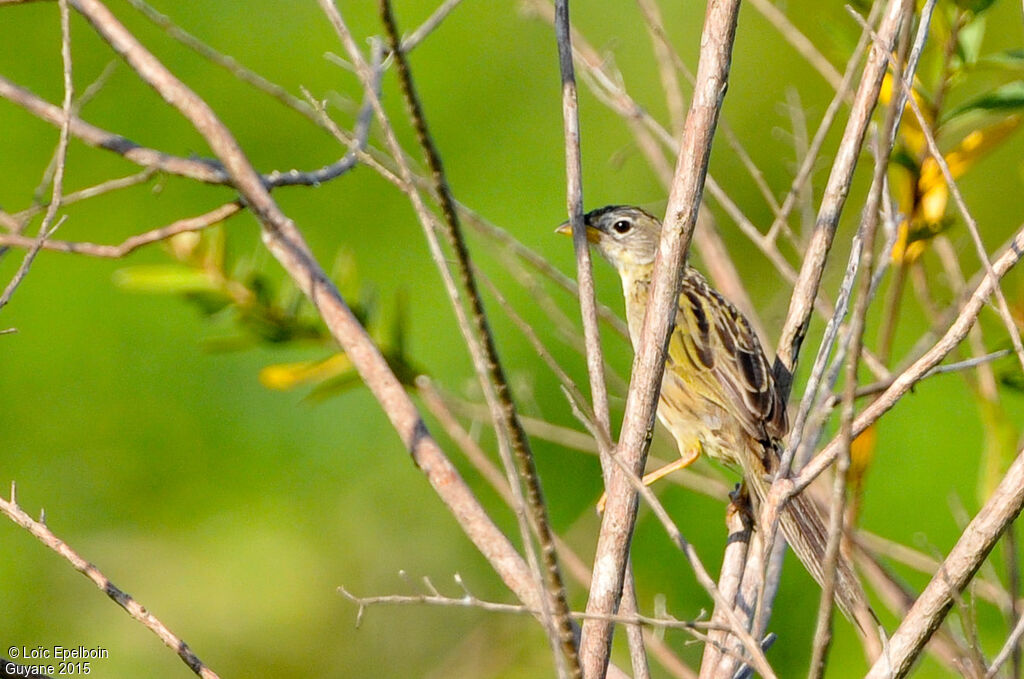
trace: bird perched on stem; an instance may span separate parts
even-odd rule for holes
[[[788,429],[786,406],[774,383],[772,372],[759,341],[745,317],[712,287],[696,269],[686,263],[683,271],[681,292],[668,349],[657,414],[678,444],[680,459],[644,477],[645,484],[692,463],[704,452],[717,461],[740,470],[756,505],[764,502],[780,459],[781,441]],[[641,333],[662,226],[659,220],[639,207],[609,206],[586,213],[584,220],[588,240],[617,270],[622,280],[630,338],[635,346]],[[825,580],[823,564],[828,538],[825,522],[812,499],[802,494],[793,497],[781,513],[780,525],[788,543],[819,585]],[[849,561],[840,557],[835,580],[835,598],[842,612],[866,634],[873,634],[875,621]],[[557,232],[571,234],[571,227],[564,223]]]

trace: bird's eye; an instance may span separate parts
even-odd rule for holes
[[[619,234],[624,234],[631,230],[632,226],[631,222],[627,220],[619,220],[614,223],[612,228]]]

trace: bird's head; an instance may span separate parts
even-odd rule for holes
[[[584,217],[587,238],[607,260],[613,264],[620,273],[640,267],[648,267],[653,264],[660,239],[661,223],[656,217],[637,207],[629,206],[607,206],[587,213]],[[568,235],[572,233],[569,222],[559,226],[556,232]]]

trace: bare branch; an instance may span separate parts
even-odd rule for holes
[[[573,64],[569,17],[568,0],[556,0],[555,25],[562,85],[562,105],[564,125],[567,205],[577,266],[577,280],[584,333],[587,365],[596,424],[602,431],[606,439],[611,440],[608,398],[603,373],[603,357],[597,320],[597,312],[590,252],[583,219],[583,204],[577,91]],[[602,463],[606,476],[610,461],[605,458]]]
[[[872,299],[871,290],[875,260],[875,244],[882,193],[891,155],[895,128],[898,122],[898,107],[894,106],[887,109],[881,132],[875,136],[875,161],[873,177],[862,216],[861,230],[861,262],[856,297],[847,335],[846,364],[840,416],[840,450],[833,482],[831,510],[823,569],[825,574],[820,601],[809,677],[823,677],[832,635],[831,629],[837,566],[840,558],[840,548],[844,533],[844,521],[848,475],[851,462],[852,426],[861,353],[868,309]],[[906,54],[909,25],[913,16],[913,6],[908,0],[904,0],[900,57]],[[870,655],[876,656],[879,649],[870,635],[870,630],[866,630]],[[902,79],[901,62],[897,60],[893,78]]]
[[[243,209],[240,201],[232,201],[201,215],[176,221],[168,225],[133,236],[116,245],[111,245],[47,239],[41,243],[41,249],[102,258],[120,259],[146,245],[165,240],[181,233],[203,230],[226,220]],[[33,248],[38,240],[15,234],[0,234],[0,246]]]
[[[313,120],[314,110],[307,103],[296,97],[279,85],[248,69],[236,61],[233,57],[222,54],[176,24],[166,15],[158,11],[143,0],[127,0],[130,4],[151,22],[162,29],[173,39],[179,42],[210,62],[224,69],[243,82],[268,95]]]
[[[144,183],[148,181],[156,174],[156,170],[152,168],[147,168],[130,175],[109,180],[96,185],[65,194],[61,202],[62,206],[66,206],[112,192]],[[8,215],[12,221],[9,225],[16,233],[20,233],[25,224],[35,216],[49,207],[51,201],[48,199],[41,203],[33,205],[21,211]]]
[[[593,405],[594,425],[599,433],[597,437],[605,486],[609,484],[613,466],[611,459],[613,442],[611,431],[608,396],[604,375],[604,361],[598,324],[597,308],[589,244],[583,219],[583,197],[577,88],[574,71],[568,0],[555,0],[554,22],[562,87],[562,104],[565,145],[566,185],[567,207],[577,267],[577,280],[585,346],[585,355]],[[629,625],[626,630],[635,679],[647,679],[649,672],[641,628]],[[623,581],[622,607],[628,612],[636,611],[636,594],[631,565],[627,559]],[[583,669],[590,674],[604,672],[595,664]]]
[[[410,34],[404,38],[401,43],[401,52],[408,53],[414,49],[429,35],[440,26],[440,25],[447,17],[463,0],[444,0],[430,16],[418,27]]]
[[[471,343],[473,334],[482,351],[483,361],[477,363],[482,376],[489,380],[498,404],[496,412],[500,429],[508,436],[520,479],[526,490],[526,507],[539,543],[543,564],[544,586],[550,599],[552,621],[550,629],[555,647],[560,647],[568,676],[581,677],[575,635],[570,621],[567,597],[559,568],[546,507],[529,440],[518,417],[517,409],[501,364],[472,269],[469,252],[463,237],[459,217],[438,150],[430,134],[406,58],[401,49],[401,41],[389,0],[380,0],[380,12],[397,69],[402,90],[416,134],[432,174],[435,194],[438,199],[449,244],[455,253],[460,282],[469,305],[473,331],[465,334]],[[451,300],[457,307],[460,303],[457,297]],[[374,94],[375,107],[380,105]],[[528,534],[522,537],[529,542]]]
[[[421,469],[467,535],[510,589],[528,606],[540,606],[541,595],[526,563],[499,528],[493,523],[429,432],[410,398],[365,330],[359,324],[328,277],[312,256],[296,226],[279,208],[231,134],[216,117],[208,105],[176,78],[126,30],[99,0],[72,0],[73,5],[115,49],[140,76],[194,124],[218,155],[230,177],[262,224],[265,244],[317,308],[329,329],[385,411],[417,466]]]
[[[57,214],[62,202],[64,177],[66,166],[67,153],[70,137],[69,124],[74,97],[70,40],[70,21],[67,0],[58,0],[61,31],[61,53],[62,57],[64,94],[62,112],[64,116],[64,122],[61,126],[57,147],[54,156],[54,169],[52,193],[50,202],[36,238],[26,253],[16,273],[0,295],[0,309],[7,305],[13,295],[27,274],[36,256],[46,241],[59,226],[61,222],[55,222]]]
[[[879,30],[882,42],[873,45],[856,95],[849,119],[830,174],[819,211],[816,226],[807,250],[795,288],[782,332],[775,367],[776,383],[784,395],[788,396],[799,353],[810,319],[827,258],[850,187],[862,145],[888,63],[888,53],[892,50],[896,40],[902,15],[900,0],[890,0]]]
[[[963,590],[998,539],[1024,506],[1024,451],[1021,451],[988,501],[967,527],[941,566],[890,639],[885,651],[868,672],[865,679],[898,679],[906,675],[929,638],[942,622],[956,595]]]
[[[222,185],[231,183],[230,176],[224,167],[212,160],[184,158],[142,146],[124,137],[90,124],[75,116],[66,117],[70,120],[70,134],[88,145],[117,153],[137,165],[211,184]],[[364,158],[361,146],[365,141],[365,133],[361,138],[357,120],[357,132],[353,138],[358,141],[350,145],[350,152],[334,163],[318,169],[303,172],[298,170],[276,171],[262,177],[263,183],[269,188],[298,185],[315,186],[343,175],[355,164],[350,155],[355,155],[361,162]],[[62,108],[53,105],[0,75],[0,97],[16,104],[43,121],[59,127],[64,124],[65,116]],[[358,118],[363,119],[362,112]]]
[[[441,594],[428,583],[429,594],[393,595],[385,595],[364,597],[356,596],[343,587],[338,587],[338,592],[358,607],[357,626],[368,607],[383,605],[420,605],[424,604],[444,607],[471,608],[492,612],[520,615],[530,615],[537,617],[541,611],[531,609],[521,604],[509,604],[484,600],[471,593],[466,587],[460,576],[456,574],[453,579],[463,590],[462,596],[453,597]],[[713,623],[681,620],[670,616],[626,615],[614,614],[602,617],[610,622],[631,625],[641,625],[652,628],[683,630],[693,633],[698,630],[715,628]],[[575,619],[584,620],[590,617],[586,613],[573,611],[570,615]]]
[[[1009,248],[993,262],[994,277],[985,275],[944,335],[927,351],[894,379],[891,385],[856,417],[853,423],[852,435],[856,437],[892,407],[925,375],[950,353],[966,336],[996,284],[1024,255],[1024,225],[1015,234]],[[808,485],[835,460],[839,449],[838,441],[832,440],[793,480],[776,482],[780,487],[772,492],[782,497],[801,490]]]
[[[985,679],[993,679],[997,674],[1002,665],[1006,662],[1018,647],[1019,642],[1024,634],[1024,615],[1018,618],[1014,627],[1003,646],[998,653],[993,659],[988,671],[985,676]]]
[[[671,322],[674,317],[680,289],[682,264],[695,225],[703,190],[711,144],[726,85],[739,5],[738,0],[712,0],[708,6],[694,96],[686,123],[653,277],[650,299],[634,363],[620,440],[615,455],[627,470],[636,475],[642,473],[653,427]],[[637,495],[625,473],[617,470],[610,477],[608,499],[596,550],[593,581],[587,606],[588,614],[607,614],[615,611],[621,597],[626,562],[637,511]],[[586,677],[599,677],[603,675],[611,645],[612,625],[601,620],[584,621],[580,652]]]
[[[102,591],[136,620],[156,634],[167,647],[175,651],[182,660],[195,674],[206,679],[218,679],[218,675],[198,658],[185,641],[178,637],[144,606],[114,585],[98,568],[84,559],[73,549],[53,533],[45,523],[32,519],[17,503],[12,485],[11,500],[0,499],[0,509],[11,521],[25,529],[46,546],[58,554],[89,579]]]

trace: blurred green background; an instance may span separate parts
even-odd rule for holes
[[[356,630],[356,607],[335,592],[340,585],[359,595],[414,592],[423,576],[455,596],[454,573],[480,598],[509,602],[510,596],[437,499],[366,390],[359,386],[323,402],[262,387],[257,374],[267,365],[325,357],[330,351],[318,343],[257,344],[234,352],[209,352],[208,345],[231,331],[177,296],[134,294],[113,284],[114,273],[128,266],[169,262],[166,252],[151,246],[120,262],[43,252],[0,321],[19,333],[0,337],[0,482],[17,481],[19,502],[32,514],[45,507],[49,527],[163,620],[223,677],[532,677],[553,675],[547,643],[533,620],[472,610],[408,607],[370,609]],[[565,215],[561,104],[553,31],[513,3],[467,1],[410,57],[419,91],[457,197],[571,273],[571,245],[551,232]],[[365,167],[318,188],[279,189],[274,195],[328,265],[340,249],[350,253],[386,327],[402,294],[408,296],[408,356],[446,388],[477,399],[470,365],[412,210],[397,190]],[[929,553],[944,554],[960,532],[949,501],[975,511],[984,426],[962,378],[948,375],[923,383],[880,425],[876,461],[867,481],[863,526]],[[183,676],[188,670],[151,633],[130,619],[68,565],[15,525],[0,520],[0,640],[7,646],[101,646],[111,658],[93,662],[93,676]],[[323,57],[342,50],[315,2],[156,2],[182,27],[294,93],[360,95],[354,76]],[[755,10],[743,8],[724,115],[778,197],[788,188],[795,166],[786,94],[796,94],[813,130],[832,94],[827,85]],[[259,169],[310,169],[333,161],[343,150],[305,120],[180,46],[123,2],[110,2],[111,9],[224,119]],[[231,198],[230,191],[170,177],[70,207],[58,237],[106,243],[210,209]],[[586,206],[628,202],[662,211],[666,197],[622,121],[580,86]],[[210,155],[199,135],[122,64],[81,116],[142,144],[180,155]],[[57,4],[29,3],[0,11],[0,74],[57,104],[62,96]],[[573,2],[574,20],[591,42],[614,59],[635,99],[663,120],[665,107],[647,33],[633,3]],[[587,562],[592,555],[601,472],[595,458],[536,440],[535,447],[553,522]],[[678,618],[694,617],[710,606],[687,565],[649,514],[642,510],[633,547],[641,607],[651,612],[659,595]],[[991,250],[1020,225],[1024,135],[1012,136],[961,182]],[[28,206],[56,144],[57,131],[0,100],[0,207],[11,212]],[[491,298],[491,317],[524,413],[577,428],[556,381]],[[805,674],[818,590],[794,560],[788,566],[772,628],[781,636],[768,657],[783,677]],[[778,332],[790,292],[765,259],[713,205],[724,238],[772,334]],[[664,482],[658,491],[684,533],[716,572],[724,540],[722,504]],[[839,3],[791,0],[784,10],[842,68],[858,28]],[[556,339],[543,313],[475,236],[470,238],[483,268],[577,378],[585,380],[584,361]],[[772,215],[733,152],[718,142],[710,171],[756,224],[768,225]],[[135,171],[117,156],[72,142],[66,184],[69,191]],[[72,16],[72,46],[79,92],[115,57],[79,16]],[[693,67],[704,3],[662,3],[670,38]],[[256,222],[245,214],[226,224],[231,257],[250,259],[278,281],[279,267],[260,250]],[[1020,6],[1000,1],[989,12],[984,52],[1021,46]],[[860,676],[865,667],[848,625],[841,621],[828,677]],[[434,430],[503,527],[516,534],[509,513],[434,425]],[[865,185],[862,172],[839,237],[827,285],[834,292]],[[360,40],[381,33],[372,2],[341,2],[339,6]],[[986,606],[979,611],[983,649],[994,654],[1007,633],[999,615]],[[907,351],[927,324],[909,298],[894,355]],[[385,76],[385,102],[409,150],[414,148],[392,73]],[[399,0],[395,10],[407,32],[434,10],[431,0]],[[618,310],[621,298],[614,272],[598,264],[599,297]],[[631,351],[609,332],[604,343],[612,364],[627,375]],[[702,649],[677,631],[665,637],[683,658],[694,663]],[[949,96],[964,99],[996,82],[984,73]],[[1008,388],[1002,395],[1012,422],[1020,422],[1024,399]],[[983,319],[991,348],[1007,344],[993,313]],[[22,258],[16,250],[0,260],[0,280],[8,281]],[[1012,274],[1004,287],[1012,305],[1022,303],[1020,277]],[[948,232],[958,249],[973,250],[961,224]],[[948,676],[928,659],[916,676]],[[655,452],[671,460],[672,446],[659,433]],[[572,603],[583,608],[586,592],[572,586]],[[926,577],[897,568],[917,588]],[[573,301],[551,288],[573,319]],[[819,192],[828,166],[824,159],[815,178]],[[351,127],[351,115],[333,110],[342,126]],[[615,659],[628,667],[620,638]]]

